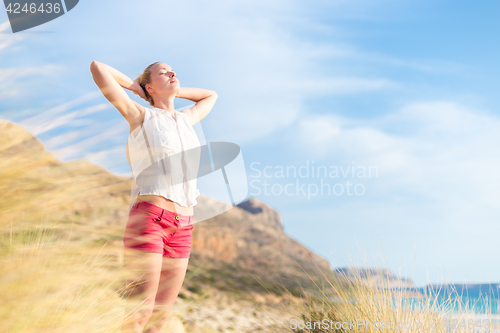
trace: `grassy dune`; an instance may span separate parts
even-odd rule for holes
[[[33,226],[32,229],[2,234],[0,259],[2,268],[0,287],[1,300],[0,317],[0,332],[113,332],[123,316],[122,300],[119,296],[123,279],[115,262],[103,255],[103,247],[89,246],[83,248],[64,239],[56,237],[54,230],[43,226]]]
[[[216,287],[209,290],[189,282],[200,273],[192,269],[188,274],[185,285],[170,321],[164,332],[382,332],[477,332],[479,328],[469,329],[471,313],[468,309],[462,309],[454,318],[458,320],[456,330],[449,330],[449,309],[453,304],[459,307],[458,298],[450,296],[447,305],[438,306],[431,295],[421,297],[419,303],[412,306],[407,301],[409,295],[401,291],[392,292],[371,287],[359,276],[354,279],[331,279],[328,285],[318,286],[318,295],[298,298],[283,287],[278,293],[269,290],[267,299],[254,299],[231,292],[218,292]],[[124,278],[119,256],[111,254],[120,246],[106,245],[83,246],[70,241],[72,233],[87,233],[76,225],[68,236],[59,237],[47,224],[40,224],[26,230],[3,232],[0,239],[0,262],[2,269],[0,281],[0,332],[119,332],[118,328],[127,314],[123,294]],[[211,307],[215,309],[211,314],[219,324],[204,325],[209,317],[203,318],[199,310]],[[223,312],[235,303],[240,305],[229,315]],[[376,328],[377,323],[384,323],[382,327]],[[239,315],[241,320],[233,320]]]

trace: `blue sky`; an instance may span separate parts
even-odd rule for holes
[[[500,103],[498,98],[500,46],[498,42],[500,3],[493,1],[474,3],[463,1],[287,1],[220,1],[216,2],[106,1],[86,0],[58,19],[24,32],[12,34],[6,13],[0,13],[0,117],[23,125],[62,161],[85,158],[118,174],[131,174],[125,158],[125,143],[128,133],[127,123],[97,89],[88,67],[93,60],[107,63],[134,79],[148,64],[161,60],[176,70],[181,85],[216,90],[220,98],[210,115],[201,122],[203,134],[207,140],[235,142],[241,147],[248,179],[249,194],[269,204],[282,215],[286,233],[332,262],[332,267],[343,266],[352,260],[356,264],[383,265],[397,274],[413,279],[417,285],[440,282],[500,283],[500,268],[495,261],[499,248],[500,147]],[[317,177],[283,174],[279,171],[308,165],[327,168],[328,174]],[[338,194],[313,193],[322,183],[336,189]],[[377,172],[368,177],[357,173],[370,167]],[[192,102],[178,99],[177,108]],[[144,101],[129,92],[130,97],[145,105]],[[331,170],[340,170],[336,178]]]

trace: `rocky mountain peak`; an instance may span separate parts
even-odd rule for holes
[[[237,205],[240,208],[250,213],[258,216],[264,223],[282,231],[283,229],[283,225],[281,217],[278,212],[263,202],[258,200],[254,198],[251,198]]]

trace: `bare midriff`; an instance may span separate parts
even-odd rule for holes
[[[136,201],[138,202],[143,201],[148,202],[161,208],[177,213],[181,215],[193,215],[193,206],[185,207],[181,206],[173,201],[168,199],[161,196],[153,195],[139,195]]]

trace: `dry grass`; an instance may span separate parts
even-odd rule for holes
[[[46,226],[38,226],[28,229],[2,233],[0,240],[0,259],[2,270],[0,281],[0,332],[116,332],[124,316],[124,305],[121,293],[123,277],[119,270],[112,268],[117,264],[106,254],[110,253],[103,247],[80,247],[62,239],[55,238],[54,230]]]
[[[108,255],[118,252],[107,244],[103,246],[96,243],[96,235],[101,235],[110,240],[118,238],[119,234],[116,229],[98,230],[98,222],[90,216],[76,216],[75,209],[86,213],[91,210],[86,208],[104,192],[105,186],[113,186],[116,178],[106,177],[100,169],[85,162],[62,163],[45,151],[38,140],[18,126],[7,122],[0,123],[0,332],[114,332],[123,318],[124,312],[123,300],[120,295],[124,280],[123,273],[118,268],[116,257]],[[105,201],[117,207],[122,200],[119,196]],[[118,188],[127,188],[124,179],[122,184],[118,184]]]
[[[109,255],[113,253],[108,246],[86,246],[70,241],[71,236],[57,236],[57,230],[46,223],[24,230],[4,229],[0,237],[0,332],[118,332],[126,310],[123,295],[124,277],[119,258]],[[389,281],[374,276],[363,277],[355,273],[350,278],[328,277],[329,285],[319,287],[316,296],[308,296],[301,302],[283,305],[283,310],[291,315],[298,329],[292,329],[292,322],[288,320],[276,323],[274,332],[391,332],[479,332],[477,325],[474,330],[467,328],[473,315],[472,309],[463,307],[458,294],[450,295],[446,302],[438,302],[435,294],[425,295],[409,303],[410,295],[401,289],[389,291]],[[455,331],[446,327],[452,314],[451,308],[455,311],[453,315],[458,322]],[[321,322],[314,328],[303,327],[300,322]],[[336,329],[334,324],[354,322],[355,327],[344,324],[345,328]],[[371,278],[383,288],[374,288],[367,285]],[[88,232],[75,225],[72,233],[83,233]],[[384,323],[385,329],[376,328],[376,323]],[[328,328],[325,328],[324,319],[328,319]],[[463,322],[466,327],[460,327]]]
[[[432,290],[424,294],[406,291],[400,280],[399,284],[395,286],[393,281],[378,274],[368,275],[361,274],[358,266],[358,271],[351,275],[341,274],[326,277],[329,281],[327,286],[317,286],[318,293],[314,295],[306,295],[304,302],[295,302],[291,308],[289,303],[282,307],[292,315],[292,320],[281,321],[280,325],[287,328],[287,332],[303,333],[338,332],[408,332],[423,333],[434,332],[438,333],[461,332],[495,332],[495,328],[500,332],[500,327],[497,323],[498,317],[490,313],[478,315],[475,305],[465,305],[460,296],[455,289],[445,297],[438,298],[440,290]],[[483,304],[487,303],[488,298],[482,298]]]

